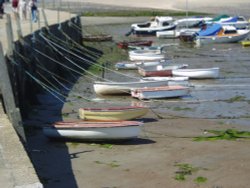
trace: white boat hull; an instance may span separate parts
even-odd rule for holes
[[[165,55],[163,54],[129,54],[129,59],[132,61],[152,61],[161,60],[165,59]]]
[[[189,89],[188,87],[176,86],[170,86],[166,87],[160,87],[156,88],[152,87],[153,88],[134,89],[131,90],[131,96],[140,99],[155,99],[168,98],[172,98],[181,97],[186,95],[189,93]]]
[[[165,81],[140,81],[138,82],[95,82],[94,85],[94,92],[95,90],[96,94],[103,95],[107,95],[124,94],[130,94],[130,89],[133,88],[153,87],[163,86],[167,86],[169,82]]]
[[[217,67],[213,67],[215,68],[199,69],[177,69],[172,71],[173,76],[186,76],[186,77],[199,79],[206,78],[215,78],[219,77],[219,70],[221,70]]]
[[[124,62],[120,62],[115,65],[115,67],[118,71],[120,69],[129,70],[133,70],[138,68],[138,66],[144,67],[153,66],[162,65],[160,64],[165,65],[171,62],[172,61],[167,61],[167,60],[165,61],[150,61],[146,62],[148,61],[142,62],[129,62],[131,63]]]
[[[144,80],[149,80],[153,81],[153,80],[157,81],[158,79],[158,81],[163,80],[161,81],[166,81],[168,82],[168,86],[174,86],[178,85],[183,86],[190,86],[189,79],[188,77],[145,77],[141,79]]]
[[[139,126],[118,127],[100,128],[92,128],[72,129],[58,129],[47,127],[43,129],[43,132],[47,137],[52,138],[57,138],[87,140],[97,140],[95,141],[102,140],[119,140],[135,138],[140,134],[141,129],[141,125]]]

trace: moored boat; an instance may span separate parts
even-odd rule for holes
[[[82,36],[83,42],[101,42],[108,41],[112,41],[112,36],[110,35],[101,34],[97,35],[84,35],[83,38]]]
[[[160,65],[147,67],[142,67],[138,66],[138,70],[139,74],[145,77],[158,76],[172,76],[172,70],[185,68],[189,65],[185,64],[181,64],[177,65],[168,65],[164,66]]]
[[[138,137],[141,127],[143,124],[140,122],[134,121],[102,122],[74,121],[72,122],[57,122],[50,126],[47,126],[43,128],[43,132],[47,137],[52,138],[75,139],[90,141],[116,140],[119,140],[130,139]]]
[[[117,46],[122,49],[128,49],[128,46],[151,46],[153,42],[154,41],[146,40],[136,40],[134,41],[122,41],[117,43]]]
[[[211,67],[213,68],[208,68],[192,69],[177,69],[172,71],[173,76],[186,76],[190,78],[200,79],[211,78],[215,78],[219,77],[219,70],[221,70],[217,67]]]
[[[88,120],[108,121],[114,121],[129,120],[141,117],[145,115],[148,111],[148,108],[146,107],[141,107],[131,106],[129,107],[122,107],[102,108],[80,108],[79,111],[79,116],[81,119]]]
[[[158,81],[162,80],[163,82],[163,80],[168,82],[168,86],[180,85],[181,86],[190,86],[191,84],[189,82],[189,78],[187,77],[145,77],[141,79],[144,80],[160,80]]]
[[[141,51],[137,50],[137,52],[130,52],[129,55],[129,59],[132,61],[153,61],[162,60],[166,58],[164,54],[157,50],[155,51]]]
[[[161,65],[165,65],[171,63],[171,61],[169,60],[161,60],[159,61],[145,61],[131,62],[127,61],[123,62],[119,62],[115,64],[115,68],[118,70],[121,69],[128,69],[126,70],[132,69],[136,69],[139,67],[137,66],[145,67],[152,66]]]
[[[174,19],[171,17],[166,17],[156,16],[150,21],[148,21],[144,23],[136,23],[131,25],[131,32],[129,33],[132,33],[136,35],[141,35],[143,36],[148,35],[155,36],[157,31],[160,31],[171,30],[175,29],[176,25],[174,22]]]
[[[188,87],[180,86],[163,86],[161,87],[153,87],[143,88],[131,89],[131,96],[140,99],[155,99],[168,98],[172,98],[181,97],[186,95],[189,93],[189,89]]]
[[[207,29],[199,31],[195,37],[194,38],[195,43],[198,45],[212,43],[233,43],[241,41],[248,37],[250,30],[246,29],[237,29],[233,26],[222,26],[219,24],[214,24],[214,25],[207,27]]]
[[[166,86],[168,83],[165,81],[139,81],[135,82],[95,82],[93,86],[96,93],[96,94],[103,95],[108,95],[125,94],[130,94],[130,89],[133,88],[152,87],[162,86]]]
[[[250,40],[243,40],[245,41],[241,41],[242,46],[245,47],[249,47],[250,45]]]

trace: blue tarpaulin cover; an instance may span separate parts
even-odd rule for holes
[[[199,31],[198,34],[200,36],[212,36],[217,34],[215,33],[218,33],[221,29],[221,25],[219,24],[214,24],[212,25],[207,27],[207,29]]]

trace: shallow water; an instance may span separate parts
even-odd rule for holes
[[[232,123],[249,125],[250,111],[250,73],[250,48],[243,48],[240,43],[228,44],[211,44],[198,47],[192,45],[180,43],[178,39],[159,39],[155,37],[137,38],[133,36],[127,37],[123,36],[128,32],[131,24],[115,24],[113,25],[108,25],[96,26],[87,29],[91,29],[96,30],[111,34],[113,37],[114,41],[117,41],[133,39],[141,39],[152,40],[154,41],[153,45],[166,44],[171,45],[163,49],[167,56],[176,63],[185,63],[189,65],[189,68],[199,68],[220,67],[220,77],[217,79],[195,80],[191,80],[191,84],[195,87],[191,87],[190,91],[190,95],[180,99],[172,99],[152,100],[143,102],[139,101],[140,105],[144,105],[152,107],[157,112],[175,116],[195,118],[200,118],[222,120],[227,123]],[[84,78],[80,78],[83,79],[74,87],[76,92],[82,91],[83,92],[87,87],[89,92],[85,97],[97,98],[96,102],[92,105],[94,106],[105,105],[128,105],[138,103],[138,100],[134,99],[129,96],[95,96],[91,83],[84,81]],[[112,72],[107,71],[105,77],[111,80],[118,81],[127,81],[131,79]],[[138,71],[121,71],[119,72],[131,77],[139,77]]]

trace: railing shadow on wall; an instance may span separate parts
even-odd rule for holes
[[[5,72],[8,73],[9,78],[13,97],[12,106],[5,102],[5,107],[9,117],[24,144],[39,177],[45,187],[70,187],[78,187],[71,166],[71,159],[67,145],[63,142],[49,142],[42,134],[42,125],[46,120],[38,119],[37,122],[32,121],[33,126],[24,126],[25,130],[23,133],[23,123],[28,117],[30,112],[34,106],[39,107],[48,102],[53,105],[53,113],[59,114],[51,121],[58,121],[62,120],[61,112],[63,105],[63,99],[59,103],[57,98],[52,96],[54,91],[46,90],[44,83],[53,85],[58,83],[54,80],[54,75],[62,77],[74,84],[81,75],[76,75],[61,65],[62,64],[69,67],[73,66],[70,62],[66,61],[64,56],[71,57],[66,53],[58,54],[56,50],[50,47],[44,39],[43,36],[51,37],[52,36],[68,43],[70,50],[75,43],[82,45],[82,39],[81,32],[73,32],[72,23],[81,28],[80,17],[74,17],[67,21],[57,24],[42,28],[27,36],[23,37],[21,36],[19,40],[15,42],[11,53],[7,55],[5,61],[7,66]],[[78,65],[87,68],[89,65],[80,60],[73,61]],[[10,93],[2,93],[4,101],[8,100]],[[39,100],[38,95],[43,94],[51,97],[43,98],[44,101]],[[71,91],[62,89],[65,97]],[[74,87],[71,83],[67,88]],[[101,52],[96,51],[94,52],[101,55]],[[82,69],[75,68],[77,70],[82,72]],[[86,51],[86,59],[89,58]],[[91,61],[96,61],[92,57]],[[91,51],[96,49],[87,49]],[[54,57],[50,60],[48,57]],[[55,63],[55,61],[61,63],[61,64]],[[19,114],[19,118],[15,119]],[[41,79],[43,84],[40,83]],[[44,109],[48,111],[49,109]]]

